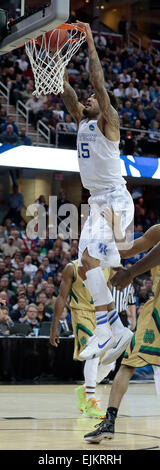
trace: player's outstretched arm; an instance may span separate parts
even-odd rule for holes
[[[122,290],[137,276],[146,272],[160,264],[160,242],[158,242],[145,257],[140,260],[133,265],[128,268],[116,268],[117,272],[110,281],[112,285],[116,287],[117,289]]]
[[[61,97],[67,109],[67,110],[71,115],[78,125],[80,124],[78,123],[82,120],[83,116],[83,111],[84,107],[78,100],[77,94],[76,93],[69,83],[68,78],[67,72],[65,70],[64,81],[64,91],[62,95],[61,93]]]
[[[108,124],[115,129],[119,130],[119,119],[118,114],[111,104],[109,95],[106,89],[102,67],[97,53],[92,34],[89,24],[77,21],[80,27],[84,29],[86,33],[86,38],[88,46],[89,61],[90,79],[95,92],[96,97],[103,117]]]
[[[69,293],[70,292],[73,280],[73,267],[71,263],[65,267],[63,272],[61,284],[60,285],[59,294],[56,300],[53,317],[51,326],[50,335],[50,341],[51,345],[57,347],[60,341],[59,338],[58,330],[58,326],[59,320],[66,305],[67,300]]]
[[[135,239],[132,247],[124,250],[120,250],[120,255],[123,259],[132,257],[139,253],[147,251],[157,244],[160,240],[160,224],[158,224],[151,227],[145,232],[143,236],[138,238],[139,239]]]

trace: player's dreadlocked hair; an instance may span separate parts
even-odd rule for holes
[[[112,91],[108,90],[107,91],[107,92],[109,96],[111,105],[112,105],[114,109],[118,112],[118,108],[119,108],[117,99],[116,98]]]

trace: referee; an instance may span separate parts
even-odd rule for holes
[[[112,287],[111,289],[113,300],[115,304],[115,307],[119,315],[124,326],[128,328],[129,324],[132,331],[135,329],[136,323],[136,300],[134,292],[134,288],[132,284],[130,284],[122,291],[117,290],[116,287]]]

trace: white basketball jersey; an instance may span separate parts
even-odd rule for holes
[[[124,179],[121,174],[121,167],[119,145],[119,141],[112,142],[103,135],[98,126],[96,120],[90,120],[86,119],[80,122],[77,138],[78,156],[80,174],[83,186],[90,191],[91,194],[96,191],[96,192],[104,190],[108,188],[122,184],[126,184]]]

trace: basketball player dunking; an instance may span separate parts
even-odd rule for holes
[[[82,185],[89,190],[91,195],[89,199],[90,214],[82,230],[79,245],[79,267],[83,265],[86,275],[86,285],[93,299],[96,312],[96,329],[88,344],[79,357],[82,360],[100,356],[104,351],[114,347],[117,351],[117,357],[125,350],[132,337],[131,331],[123,326],[114,305],[111,293],[106,283],[102,268],[120,266],[120,256],[115,241],[112,229],[104,216],[106,207],[110,207],[117,214],[121,214],[121,221],[120,232],[125,238],[125,232],[134,215],[134,208],[132,199],[126,188],[125,182],[121,174],[121,169],[119,148],[120,134],[116,99],[112,93],[106,91],[105,83],[102,68],[96,50],[91,30],[89,25],[78,21],[78,25],[85,30],[88,47],[90,79],[95,92],[87,101],[85,106],[80,103],[75,92],[68,82],[66,73],[64,80],[64,92],[61,97],[67,109],[77,123],[78,129],[77,143],[78,149],[78,158]]]

